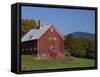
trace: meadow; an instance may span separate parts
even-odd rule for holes
[[[65,57],[64,59],[60,60],[50,60],[36,59],[31,55],[21,55],[21,69],[22,71],[29,70],[39,70],[48,69],[52,69],[67,68],[73,68],[88,67],[94,67],[95,65],[95,60],[91,59],[78,58],[70,56],[71,57]]]

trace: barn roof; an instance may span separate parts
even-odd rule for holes
[[[53,25],[53,24],[45,26],[44,26],[39,29],[32,29],[28,31],[30,32],[28,32],[21,38],[21,42],[23,42],[33,40],[39,39],[48,29],[52,26],[56,31],[61,37],[63,39],[64,39],[62,35],[61,36],[60,32],[57,31],[57,30]]]

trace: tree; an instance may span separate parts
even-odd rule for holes
[[[91,41],[91,40],[86,43],[88,43],[88,47],[86,48],[87,54],[88,59],[89,58],[93,58],[94,60],[95,56],[95,50],[96,52],[95,47],[95,41]]]
[[[22,19],[21,22],[21,37],[25,34],[31,29],[35,28],[36,26],[36,21],[32,19],[33,20],[26,19]]]
[[[71,49],[72,38],[73,40],[72,36],[68,35],[69,36],[65,36],[64,45],[65,47],[65,51],[67,49]]]
[[[68,35],[69,36],[65,36],[64,44],[65,48],[65,50],[68,50],[72,56],[78,57],[89,58],[93,58],[91,59],[95,58],[95,40],[91,40],[83,38],[75,37]]]

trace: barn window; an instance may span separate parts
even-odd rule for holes
[[[32,51],[32,47],[31,46],[30,51]]]
[[[49,41],[52,41],[52,39],[53,38],[49,37]]]
[[[46,57],[46,54],[44,52],[42,56],[45,57]]]
[[[54,36],[53,41],[56,41],[56,37],[55,38]]]
[[[24,48],[21,50],[24,51]]]
[[[60,51],[58,55],[61,56],[63,55]]]
[[[28,48],[26,48],[26,51],[28,51]]]
[[[52,46],[50,46],[50,50],[54,50],[54,47]]]
[[[36,47],[34,47],[34,51],[36,51]]]
[[[50,28],[50,32],[53,32],[53,28]]]

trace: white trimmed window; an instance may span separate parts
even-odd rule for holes
[[[28,51],[28,48],[26,48],[26,51]]]
[[[53,50],[55,48],[52,46],[50,46],[50,50]]]
[[[56,41],[57,40],[55,36],[53,39],[53,41]]]
[[[53,32],[53,28],[50,28],[50,32]]]
[[[52,41],[52,39],[53,38],[49,37],[49,41]]]
[[[21,50],[24,51],[24,48]]]
[[[63,55],[60,51],[59,54],[59,56],[62,56]]]
[[[32,51],[32,47],[31,46],[30,51]]]
[[[36,51],[36,47],[34,47],[35,52]]]
[[[46,54],[44,52],[42,56],[45,57],[46,57]]]

